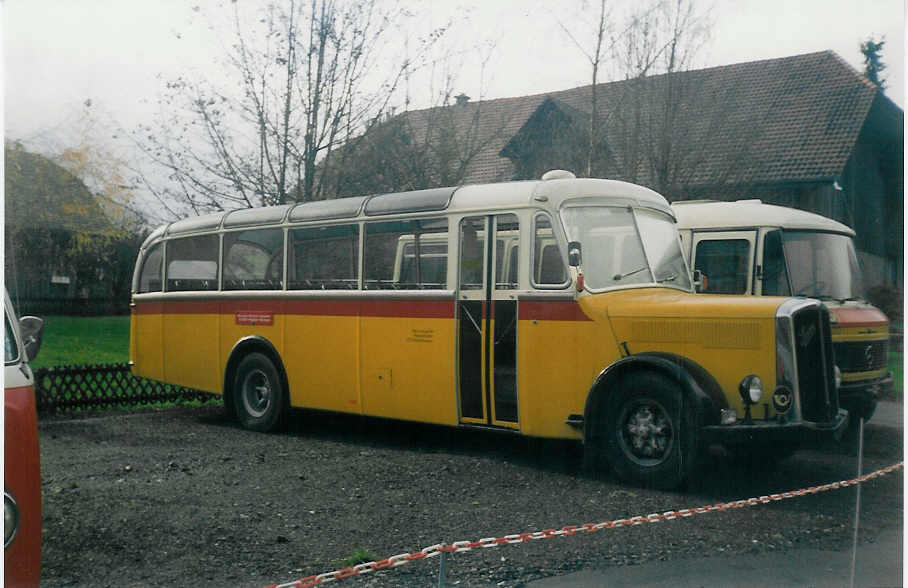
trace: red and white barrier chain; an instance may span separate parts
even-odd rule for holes
[[[396,567],[415,561],[448,553],[469,551],[475,548],[488,548],[506,544],[520,543],[562,536],[571,536],[576,534],[670,520],[718,511],[723,511],[788,499],[856,485],[887,474],[903,467],[903,461],[850,480],[840,481],[804,489],[699,507],[597,523],[588,523],[577,526],[566,526],[561,528],[516,534],[495,538],[486,538],[473,541],[460,541],[449,544],[437,544],[415,552],[396,555],[383,560],[364,563],[331,572],[306,577],[284,584],[267,586],[266,588],[309,588],[325,583],[371,572]]]

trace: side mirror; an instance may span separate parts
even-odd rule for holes
[[[580,267],[582,258],[581,253],[581,244],[576,241],[572,241],[568,243],[568,260],[569,266],[574,267]]]
[[[708,287],[708,279],[706,275],[700,270],[693,270],[693,283],[695,290],[695,292],[699,293],[706,292]]]
[[[43,319],[33,316],[24,316],[19,319],[19,324],[20,332],[22,337],[26,360],[30,361],[35,359],[41,347],[43,336],[43,329],[44,323]]]

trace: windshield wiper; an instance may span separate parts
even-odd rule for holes
[[[676,280],[679,276],[676,274],[672,273],[660,279],[657,279],[657,283],[671,282]]]
[[[622,274],[620,273],[616,274],[612,277],[613,281],[619,281],[625,278],[641,272],[648,269],[648,266],[644,266],[638,269]]]

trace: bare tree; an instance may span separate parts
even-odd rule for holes
[[[179,214],[320,199],[327,184],[317,177],[329,168],[337,146],[363,132],[383,114],[413,60],[395,57],[388,35],[401,13],[388,10],[377,0],[288,0],[270,3],[251,16],[239,3],[232,3],[232,41],[225,52],[226,73],[234,77],[236,91],[228,83],[219,85],[203,79],[180,78],[169,82],[162,103],[165,118],[155,127],[142,127],[136,141],[147,156],[167,174],[166,186],[151,174],[145,173],[144,182],[163,203]],[[419,46],[430,45],[437,36],[429,35]],[[377,77],[376,71],[387,72],[385,77]]]
[[[467,178],[478,157],[500,138],[510,119],[481,98],[475,101],[464,94],[454,95],[457,78],[448,62],[450,55],[442,57],[443,81],[435,105],[429,108],[395,114],[389,112],[371,124],[366,132],[348,141],[342,149],[336,151],[330,172],[334,195],[343,196],[390,191],[413,190],[460,184]],[[496,45],[492,43],[473,49],[484,51],[480,77]]]
[[[646,184],[666,194],[673,193],[684,175],[697,167],[696,159],[700,154],[691,141],[708,126],[720,123],[721,114],[704,124],[703,117],[694,124],[683,108],[691,105],[700,89],[685,75],[691,68],[698,52],[708,38],[710,25],[708,13],[700,11],[696,0],[656,0],[638,6],[621,18],[609,12],[607,0],[599,0],[590,21],[599,23],[583,43],[565,24],[560,26],[590,64],[592,79],[589,102],[589,132],[585,140],[587,147],[587,175],[607,174]],[[623,81],[603,89],[601,85],[603,70],[611,70],[612,81]],[[585,1],[583,7],[593,11]]]
[[[663,72],[661,84],[645,84],[650,104],[648,125],[647,158],[649,176],[659,191],[670,195],[677,190],[681,174],[696,167],[689,165],[700,151],[694,145],[689,116],[686,122],[682,117],[682,106],[694,103],[690,94],[697,89],[690,81],[692,77],[680,75],[690,69],[694,57],[708,34],[704,17],[697,13],[694,0],[663,0],[649,16],[653,24],[644,28],[654,35],[654,42],[649,45],[653,50],[652,60],[643,59],[656,65]]]
[[[609,41],[608,35],[612,26],[611,16],[607,11],[607,0],[599,0],[598,17],[595,21],[596,25],[593,31],[593,49],[588,50],[571,29],[559,20],[559,25],[565,34],[590,63],[592,82],[590,90],[590,106],[586,156],[586,175],[590,177],[593,173],[593,165],[597,157],[597,145],[596,138],[600,136],[599,125],[600,114],[598,101],[599,91],[598,85],[601,66],[612,46],[605,47]]]
[[[696,0],[659,0],[631,18],[621,41],[615,43],[615,62],[624,81],[612,102],[607,125],[608,133],[602,136],[618,155],[608,162],[610,172],[624,179],[651,187],[671,200],[702,197],[744,197],[756,188],[749,179],[763,164],[755,148],[765,127],[758,119],[775,107],[771,103],[760,109],[742,109],[740,105],[746,98],[744,89],[722,83],[713,70],[693,70],[697,55],[709,38],[711,19],[708,11],[701,11]]]
[[[481,102],[439,106],[389,117],[377,124],[367,133],[350,142],[346,147],[342,165],[333,170],[337,196],[341,196],[459,185],[469,176],[478,156],[488,150],[489,146],[498,139],[507,121],[501,114],[484,110],[486,105]]]

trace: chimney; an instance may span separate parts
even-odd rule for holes
[[[469,102],[470,98],[471,97],[465,94],[466,93],[461,93],[455,97],[456,103],[456,105],[460,106],[464,106],[465,105]]]

